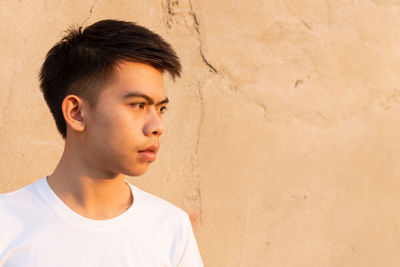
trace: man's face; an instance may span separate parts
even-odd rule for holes
[[[159,139],[163,132],[162,114],[166,107],[168,101],[165,92],[162,73],[151,66],[141,63],[123,62],[118,65],[111,82],[101,91],[95,107],[89,109],[88,116],[85,126],[85,148],[88,154],[90,163],[94,168],[114,174],[123,174],[133,176],[141,175],[146,171],[150,163],[154,161],[159,145]]]

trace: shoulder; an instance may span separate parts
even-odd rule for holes
[[[188,222],[190,223],[189,217],[186,211],[161,198],[150,193],[144,191],[135,186],[132,186],[132,189],[134,197],[134,203],[136,212],[141,218],[141,220],[148,221],[151,225],[154,222],[171,227],[179,229],[186,228]]]
[[[14,191],[6,193],[0,194],[0,211],[2,223],[9,225],[18,221],[29,220],[31,217],[33,211],[37,209],[41,205],[38,205],[40,200],[38,196],[37,187],[40,182],[40,180]]]
[[[142,209],[146,209],[147,211],[151,211],[155,213],[162,214],[167,216],[171,216],[183,219],[188,216],[186,211],[163,199],[150,193],[144,191],[135,186],[132,186],[133,195],[137,202],[138,208]]]
[[[0,252],[3,250],[5,245],[14,237],[23,232],[27,225],[31,225],[35,210],[40,209],[40,205],[38,205],[38,200],[36,192],[36,182],[26,186],[17,190],[7,193],[0,194],[0,236],[2,237],[0,241]]]
[[[35,186],[37,182],[34,183],[26,186],[11,192],[5,193],[0,194],[0,211],[13,210],[14,210],[22,205],[20,204],[26,204],[31,203],[32,199],[37,197],[36,196],[35,191]]]
[[[189,217],[186,211],[161,198],[146,192],[132,185],[133,194],[137,196],[137,213],[141,218],[140,222],[147,227],[141,228],[144,231],[151,231],[151,237],[157,239],[157,244],[165,244],[166,247],[170,248],[169,254],[173,257],[174,266],[189,267],[198,267],[203,266]]]

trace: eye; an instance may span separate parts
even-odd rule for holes
[[[160,107],[160,113],[162,114],[166,112],[168,108],[164,106],[165,107]]]
[[[134,103],[130,104],[130,106],[136,108],[140,109],[144,109],[145,105],[145,103]]]

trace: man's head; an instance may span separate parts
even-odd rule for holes
[[[115,68],[118,64],[124,61],[142,63],[146,64],[162,72],[166,71],[170,73],[173,78],[180,76],[181,66],[179,60],[171,46],[158,35],[143,27],[130,22],[111,20],[103,20],[89,26],[83,30],[81,28],[69,30],[67,35],[48,52],[40,73],[41,90],[55,120],[58,129],[62,136],[66,139],[66,124],[61,107],[64,98],[70,94],[78,96],[87,101],[91,106],[95,106],[100,92],[108,82],[112,80]]]
[[[41,88],[55,120],[59,131],[65,139],[75,160],[86,166],[99,175],[113,176],[121,173],[132,176],[143,174],[150,163],[154,161],[159,145],[159,138],[163,132],[162,115],[168,101],[164,88],[162,72],[167,71],[174,78],[180,75],[181,67],[179,60],[172,48],[161,37],[145,28],[129,22],[106,20],[97,22],[83,30],[70,30],[68,34],[49,51],[40,74]]]

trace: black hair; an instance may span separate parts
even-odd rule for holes
[[[64,139],[66,138],[66,126],[61,107],[62,102],[67,95],[74,94],[85,98],[92,105],[96,104],[98,94],[104,85],[112,76],[114,67],[121,61],[137,62],[147,64],[162,72],[166,71],[174,78],[180,76],[181,66],[179,59],[172,47],[157,34],[144,27],[131,22],[112,20],[103,20],[95,23],[82,30],[82,27],[73,27],[68,30],[66,35],[53,47],[48,52],[39,75],[41,90],[55,120],[58,129]]]

